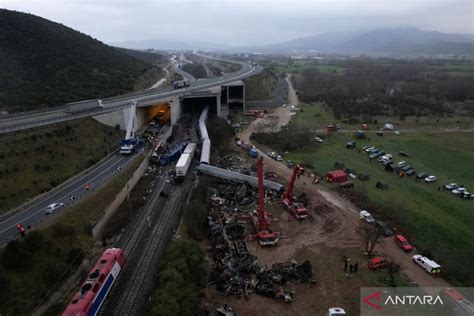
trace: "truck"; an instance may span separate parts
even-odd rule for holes
[[[326,316],[345,316],[346,314],[345,310],[343,308],[337,307],[331,307],[333,308],[329,308],[326,314]]]
[[[94,110],[98,109],[102,109],[104,106],[101,99],[90,99],[90,100],[86,100],[77,102],[68,103],[66,104],[65,113],[70,114],[75,114]]]
[[[417,264],[421,267],[427,272],[433,276],[439,275],[438,274],[442,271],[440,270],[441,266],[434,261],[428,258],[418,254],[412,257],[413,262]]]
[[[192,161],[196,147],[196,143],[189,143],[186,147],[183,153],[180,157],[175,167],[176,180],[179,182],[183,181],[187,173]]]
[[[173,89],[179,89],[183,88],[188,87],[190,86],[190,82],[187,80],[182,80],[178,81],[174,81],[173,84]]]

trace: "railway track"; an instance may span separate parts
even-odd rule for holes
[[[185,200],[192,181],[188,178],[183,184],[177,185],[167,182],[164,171],[153,186],[151,197],[140,214],[131,226],[133,230],[124,241],[117,245],[125,250],[128,262],[103,306],[100,315],[138,315],[145,297],[151,287],[158,261],[179,222],[181,205]],[[168,198],[160,197],[160,191],[171,192]]]

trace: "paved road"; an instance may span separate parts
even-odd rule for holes
[[[25,206],[21,211],[5,215],[0,218],[0,245],[4,244],[10,240],[18,238],[19,234],[16,228],[16,224],[21,223],[26,227],[30,226],[35,227],[48,218],[55,215],[45,215],[45,209],[49,204],[58,202],[66,205],[56,210],[55,214],[61,213],[68,207],[85,197],[100,186],[113,175],[121,171],[137,155],[138,151],[129,156],[125,156],[116,154],[89,169],[82,174],[69,180]],[[89,191],[84,188],[87,183],[91,185],[91,189]],[[71,200],[71,196],[75,197],[74,201]]]
[[[224,84],[249,77],[258,73],[263,69],[259,66],[252,66],[246,63],[240,63],[242,67],[239,71],[222,76],[192,82],[190,87],[175,90],[171,87],[145,90],[141,92],[103,99],[103,103],[104,107],[96,110],[74,114],[65,113],[64,108],[55,108],[50,110],[30,112],[19,115],[6,116],[0,119],[0,134],[12,132],[67,121],[121,110],[129,107],[132,101],[137,101],[139,106],[148,106],[167,98],[183,95],[191,92],[201,90],[215,86]]]

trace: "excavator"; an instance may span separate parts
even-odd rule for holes
[[[308,213],[305,207],[302,203],[296,201],[293,195],[293,190],[294,184],[298,175],[303,168],[298,165],[296,165],[293,170],[292,176],[288,184],[288,188],[282,195],[282,202],[285,209],[295,218],[299,220],[303,220],[308,217]]]
[[[260,157],[258,161],[258,179],[259,201],[259,207],[258,211],[254,212],[252,216],[253,221],[257,230],[257,234],[254,236],[258,241],[261,246],[273,246],[277,245],[280,237],[280,232],[274,232],[271,230],[269,217],[265,210],[264,201],[263,169],[263,157]]]

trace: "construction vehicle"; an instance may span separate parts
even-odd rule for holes
[[[136,129],[136,106],[138,102],[134,101],[131,106],[129,112],[127,127],[126,134],[125,138],[121,142],[120,153],[127,155],[131,154],[139,145],[140,143],[135,133]]]
[[[287,190],[282,194],[282,202],[285,209],[295,218],[299,220],[303,220],[308,217],[308,213],[305,207],[302,203],[296,201],[293,195],[293,190],[294,184],[298,175],[303,169],[298,165],[296,165],[293,170],[293,173],[288,184]]]
[[[264,190],[263,167],[263,157],[258,158],[258,180],[259,202],[259,209],[252,214],[252,219],[257,230],[257,234],[252,237],[256,238],[261,246],[273,246],[277,245],[280,237],[280,232],[274,232],[271,230],[269,217],[265,210],[264,201]]]

